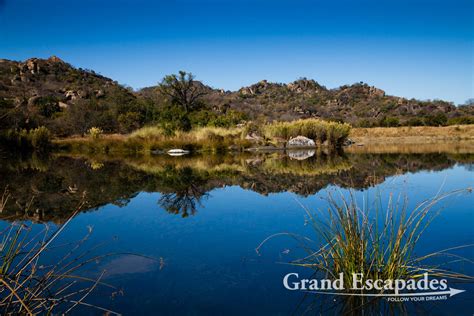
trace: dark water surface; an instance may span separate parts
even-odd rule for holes
[[[105,270],[104,281],[118,287],[120,291],[98,288],[85,301],[125,314],[194,315],[254,314],[259,315],[318,314],[338,314],[344,311],[345,301],[339,297],[316,295],[286,290],[281,282],[285,274],[295,271],[306,277],[312,276],[312,270],[285,264],[305,254],[294,239],[283,235],[269,240],[256,252],[258,245],[269,235],[284,232],[296,233],[313,239],[317,238],[300,203],[311,210],[325,209],[327,193],[344,194],[353,189],[358,200],[372,198],[379,192],[385,202],[390,193],[407,195],[410,207],[439,193],[474,186],[474,155],[454,153],[402,154],[335,154],[321,153],[304,160],[306,155],[293,155],[293,159],[281,154],[174,157],[124,157],[113,159],[109,157],[77,158],[59,156],[55,157],[1,160],[0,188],[8,187],[11,197],[1,215],[3,227],[16,220],[39,227],[46,223],[60,224],[65,222],[84,198],[87,203],[68,225],[59,238],[58,243],[81,240],[91,228],[91,237],[80,247],[89,248],[104,243],[95,253],[132,253],[141,255],[115,255],[96,260],[82,270],[83,275],[95,277]],[[436,209],[441,211],[424,233],[416,247],[416,255],[422,255],[447,248],[474,243],[474,194],[456,194],[442,201]],[[356,310],[353,314],[400,314],[473,315],[474,286],[450,282],[450,286],[467,291],[445,300],[401,305],[378,303]],[[458,272],[474,275],[472,263],[455,262],[448,266]],[[473,247],[452,251],[457,255],[474,260]],[[102,314],[92,309],[75,309],[77,314]],[[45,254],[42,260],[56,260],[58,254]],[[456,261],[449,257],[435,260]]]

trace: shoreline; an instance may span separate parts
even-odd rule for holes
[[[348,138],[353,144],[341,147],[348,152],[398,152],[398,151],[419,153],[434,152],[455,152],[474,153],[474,125],[455,125],[442,127],[423,127],[351,128]],[[207,143],[203,146],[196,146],[199,141],[186,139],[185,137],[176,137],[172,139],[164,139],[152,145],[147,139],[130,139],[129,135],[117,134],[105,134],[98,138],[82,137],[76,136],[52,140],[58,151],[72,151],[80,152],[84,151],[127,152],[149,152],[146,148],[150,148],[150,154],[159,147],[164,147],[159,149],[166,152],[166,148],[181,148],[199,153],[222,151],[270,152],[292,150],[317,150],[329,148],[326,146],[319,146],[287,147],[277,143],[257,144],[234,136]],[[240,130],[234,133],[239,134]]]

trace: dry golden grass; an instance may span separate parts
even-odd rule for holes
[[[385,128],[381,127],[373,128],[353,128],[350,133],[350,137],[354,139],[367,139],[390,138],[413,140],[417,140],[421,138],[428,140],[450,139],[454,140],[461,139],[465,139],[474,140],[474,125],[452,125],[454,126],[438,127],[425,126],[413,127],[393,127]]]
[[[237,136],[241,134],[241,129],[237,128],[231,128],[209,127],[200,127],[192,130],[188,132],[176,132],[174,136],[170,136],[167,138],[174,139],[192,139],[198,141],[204,140],[208,138],[211,133],[220,136],[224,137],[233,136]],[[151,126],[142,128],[131,133],[129,137],[132,138],[138,137],[139,138],[164,138],[166,137],[163,131],[160,127]]]
[[[344,148],[344,152],[354,154],[379,154],[392,153],[415,154],[443,153],[454,154],[474,154],[474,141],[464,140],[457,141],[441,140],[434,143],[399,143],[395,142],[381,143],[367,143],[363,146],[359,146],[355,145]]]
[[[346,152],[355,153],[434,153],[438,152],[455,153],[474,153],[474,125],[454,125],[443,127],[431,127],[427,126],[417,127],[368,128],[353,128],[349,137],[357,143],[345,149]]]

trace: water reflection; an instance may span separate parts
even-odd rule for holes
[[[195,214],[197,209],[209,196],[208,192],[216,188],[235,185],[265,195],[272,193],[289,191],[304,196],[312,195],[331,184],[346,188],[362,189],[384,182],[387,177],[394,175],[425,170],[441,170],[452,167],[458,163],[471,168],[474,155],[469,153],[461,154],[437,153],[427,154],[383,154],[318,152],[304,160],[295,159],[294,154],[290,155],[283,153],[193,156],[189,157],[150,156],[113,158],[107,157],[70,157],[66,156],[18,158],[3,160],[0,169],[0,189],[8,186],[11,196],[7,208],[0,216],[5,219],[27,219],[35,221],[48,221],[61,222],[70,215],[70,210],[85,197],[86,201],[83,211],[93,210],[110,203],[123,207],[140,192],[157,192],[162,193],[157,203],[160,207],[173,214],[179,214],[184,217]]]
[[[315,210],[326,205],[320,198],[328,192],[328,187],[354,188],[359,196],[366,193],[357,190],[372,187],[401,190],[405,180],[410,181],[411,199],[418,200],[436,193],[444,178],[449,176],[448,187],[470,185],[474,158],[468,151],[420,153],[368,152],[317,152],[303,160],[284,153],[265,153],[171,157],[165,155],[118,157],[101,155],[40,157],[36,156],[2,160],[0,167],[0,190],[7,185],[11,196],[0,215],[4,219],[29,219],[33,221],[63,223],[80,200],[85,197],[87,202],[80,215],[74,218],[64,238],[75,240],[88,224],[94,226],[94,244],[117,236],[117,242],[106,246],[106,252],[130,251],[157,259],[153,262],[144,257],[125,257],[101,262],[90,272],[97,277],[97,270],[107,270],[104,278],[124,291],[124,295],[109,301],[100,296],[90,295],[87,300],[126,314],[138,311],[144,314],[159,313],[165,315],[188,314],[222,314],[223,306],[236,314],[341,314],[402,314],[434,307],[444,312],[468,310],[468,306],[459,302],[471,296],[461,296],[434,305],[424,304],[419,308],[379,300],[308,295],[297,305],[303,294],[288,291],[282,287],[282,275],[295,271],[292,266],[275,264],[300,258],[294,243],[269,244],[263,256],[256,256],[254,249],[266,236],[283,231],[292,231],[307,235],[310,228],[294,198],[297,193],[302,203]],[[436,222],[419,248],[421,254],[471,242],[472,199],[462,197]],[[312,274],[313,270],[305,269],[303,273]],[[403,177],[386,178],[406,173]]]
[[[166,166],[164,172],[164,186],[173,192],[167,192],[162,194],[158,202],[161,207],[167,211],[174,214],[180,214],[186,218],[189,214],[194,215],[196,212],[196,206],[202,206],[201,200],[207,197],[208,194],[203,187],[206,183],[206,178],[188,166],[181,169],[177,169],[173,166]]]

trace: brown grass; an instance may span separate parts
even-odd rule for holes
[[[349,137],[358,143],[362,143],[366,144],[373,143],[419,144],[434,143],[442,141],[474,141],[474,125],[452,125],[454,126],[438,127],[425,126],[417,127],[393,127],[385,128],[381,127],[373,128],[353,128],[350,133]]]

